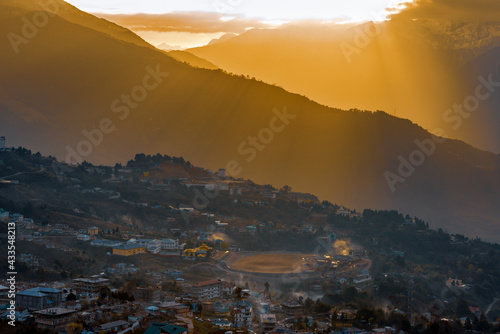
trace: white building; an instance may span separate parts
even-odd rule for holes
[[[5,209],[0,208],[0,220],[4,220],[4,221],[9,219],[10,215],[9,211],[3,210]]]
[[[24,218],[24,216],[22,214],[16,213],[14,213],[10,215],[10,222],[16,222],[14,223],[21,222]]]
[[[132,239],[127,242],[127,243],[131,243],[139,245],[144,247],[147,251],[155,254],[160,252],[162,247],[162,241],[158,239]]]
[[[90,240],[90,236],[85,234],[78,234],[77,237],[78,240],[84,241],[88,241]]]
[[[237,328],[252,328],[252,307],[249,305],[238,305],[238,306],[234,308],[234,323]]]
[[[120,241],[111,240],[99,239],[94,239],[96,240],[92,240],[90,244],[93,246],[104,247],[117,247],[122,245],[124,243]]]
[[[192,286],[194,296],[201,300],[207,300],[219,298],[221,297],[222,287],[222,281],[216,279],[214,280],[197,283]]]
[[[219,169],[217,175],[220,178],[225,178],[226,176],[226,170],[224,169]]]
[[[266,333],[275,329],[277,324],[276,316],[273,314],[261,314],[260,317],[260,321],[261,333]]]
[[[179,246],[178,239],[162,239],[161,244],[161,248],[163,249],[174,250],[179,249]]]

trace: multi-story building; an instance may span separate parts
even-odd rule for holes
[[[0,151],[5,151],[5,147],[6,149],[5,144],[6,140],[5,136],[1,136],[0,139]]]
[[[178,239],[162,239],[162,249],[175,250],[179,248],[179,246]]]
[[[78,234],[77,236],[77,240],[85,241],[89,241],[90,240],[90,236],[86,234]]]
[[[31,310],[41,310],[50,307],[54,307],[59,305],[62,301],[62,291],[57,289],[50,288],[44,287],[38,287],[36,288],[30,289],[19,292],[16,296],[16,301],[19,306],[24,307]]]
[[[178,326],[166,323],[157,323],[153,322],[149,328],[143,333],[146,334],[186,334],[188,333],[188,329]]]
[[[266,333],[275,329],[277,324],[276,317],[274,314],[261,314],[260,317],[260,323],[261,331],[262,333]]]
[[[217,279],[198,283],[192,285],[192,291],[194,296],[200,300],[206,300],[220,298],[222,290],[222,281]]]
[[[128,240],[127,244],[132,244],[136,245],[143,246],[148,252],[157,253],[161,250],[162,246],[162,241],[157,239],[133,239],[129,241]]]
[[[92,227],[88,229],[87,233],[92,236],[93,235],[97,235],[99,232],[99,228],[97,227]]]
[[[90,242],[91,245],[93,246],[112,247],[117,247],[122,245],[123,243],[124,242],[114,240],[96,239]]]
[[[114,247],[113,248],[113,255],[130,256],[136,254],[146,253],[145,252],[145,247],[138,244],[132,243],[128,244],[124,244],[120,246]]]
[[[5,209],[0,208],[0,221],[8,222],[9,220],[10,215],[9,211],[3,210]]]
[[[136,288],[132,291],[135,300],[138,301],[152,303],[160,300],[161,294],[160,289],[150,286],[148,287],[140,287]]]
[[[78,294],[86,294],[92,296],[98,296],[102,290],[108,286],[109,279],[102,278],[99,276],[95,276],[88,278],[79,278],[73,280],[74,288]]]
[[[252,308],[250,303],[247,304],[245,303],[239,305],[234,308],[234,323],[237,328],[247,328],[251,329],[252,327]]]
[[[50,308],[35,312],[34,311],[35,323],[39,328],[43,328],[48,329],[52,331],[65,331],[68,325],[76,320],[76,310],[72,310],[61,308]]]

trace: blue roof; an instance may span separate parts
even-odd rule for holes
[[[35,288],[30,289],[17,293],[21,295],[34,296],[40,297],[44,296],[48,293],[58,293],[63,291],[57,289],[45,287],[37,287]]]
[[[126,250],[139,248],[143,248],[145,247],[137,244],[125,244],[123,245],[114,247],[114,249],[119,249]]]
[[[182,327],[164,323],[152,323],[152,325],[143,333],[146,334],[161,334],[165,333],[170,334],[179,334],[187,331],[187,329]]]
[[[20,295],[25,295],[27,296],[42,297],[47,295],[41,292],[36,291],[32,291],[26,290],[21,292],[17,294]]]

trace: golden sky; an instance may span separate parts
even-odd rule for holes
[[[278,0],[151,0],[134,1],[113,0],[67,0],[80,9],[94,14],[127,27],[155,46],[165,43],[175,49],[181,49],[205,45],[213,39],[218,38],[226,33],[241,33],[248,29],[255,28],[273,28],[289,22],[302,21],[331,22],[348,22],[379,21],[383,20],[391,13],[397,12],[402,8],[402,4],[412,2],[400,0]]]

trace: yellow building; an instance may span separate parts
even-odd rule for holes
[[[145,253],[145,248],[146,247],[135,244],[124,244],[124,245],[113,247],[113,255],[129,256],[137,254]]]
[[[207,246],[206,244],[202,244],[201,246],[193,249],[185,249],[182,254],[182,258],[190,260],[194,260],[197,258],[206,258],[208,251],[212,250],[212,247]]]
[[[97,227],[92,227],[88,229],[88,234],[91,235],[97,235],[99,232],[99,228]]]

